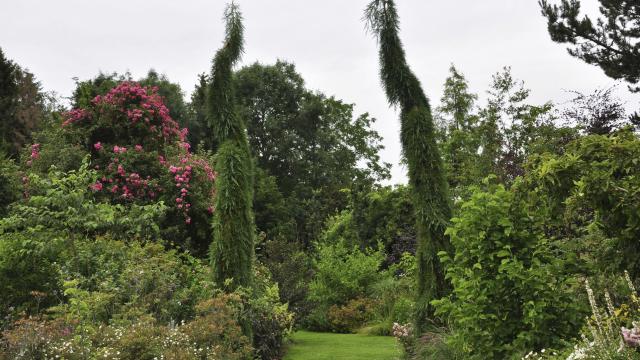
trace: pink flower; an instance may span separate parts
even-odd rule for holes
[[[38,159],[40,155],[39,154],[40,144],[34,144],[32,145],[31,146],[31,158],[35,160],[36,159]]]
[[[172,166],[174,165],[170,166],[169,171],[174,174],[179,170],[174,166]]]
[[[141,145],[135,145],[135,149],[137,152],[141,152],[143,149]]]
[[[191,224],[191,218],[189,217],[187,217],[185,221],[186,224]]]
[[[91,184],[91,189],[96,192],[99,191],[101,191],[103,188],[103,184],[99,181],[92,185]]]
[[[636,328],[628,329],[622,326],[621,331],[625,344],[630,347],[638,347],[640,344],[640,336],[638,333],[638,329]]]
[[[93,145],[94,149],[99,151],[100,150],[102,149],[102,145],[101,142],[98,142]]]

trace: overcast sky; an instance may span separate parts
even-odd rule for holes
[[[88,79],[100,72],[130,72],[136,78],[144,76],[150,67],[181,85],[187,95],[191,93],[199,73],[209,71],[211,58],[221,43],[224,31],[222,17],[225,1],[219,0],[120,0],[98,1],[76,0],[0,0],[0,45],[8,57],[35,74],[46,90],[69,96],[74,88],[73,78]],[[506,65],[511,66],[514,76],[525,81],[534,101],[564,103],[570,96],[566,90],[590,91],[615,84],[597,68],[570,57],[563,46],[550,40],[536,0],[397,0],[401,21],[401,33],[410,63],[436,106],[451,62],[467,76],[472,91],[483,97],[493,74]],[[242,64],[275,62],[278,58],[294,62],[307,82],[308,87],[356,104],[356,113],[368,112],[378,120],[375,128],[385,137],[383,159],[393,164],[393,183],[405,182],[405,170],[399,165],[400,151],[397,113],[389,108],[378,80],[376,42],[364,29],[362,16],[367,0],[237,0],[244,15],[246,31],[246,49]],[[638,97],[627,92],[624,83],[617,92],[631,107],[638,102]],[[583,0],[583,7],[592,12],[596,11],[597,0]]]

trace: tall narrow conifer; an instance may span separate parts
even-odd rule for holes
[[[429,103],[419,81],[407,63],[403,46],[398,34],[399,28],[399,20],[394,1],[390,0],[373,0],[366,9],[365,16],[368,27],[377,39],[380,47],[379,51],[380,73],[382,84],[391,105],[400,107],[401,139],[403,151],[408,167],[408,176],[416,213],[418,245],[417,249],[418,279],[415,323],[418,334],[425,330],[428,318],[434,313],[430,301],[444,296],[448,287],[444,277],[443,270],[437,254],[441,251],[448,251],[450,247],[448,238],[443,234],[451,215],[451,211],[448,187],[443,169],[443,163],[437,146],[434,123]]]
[[[252,281],[252,264],[254,256],[254,222],[252,205],[253,195],[253,169],[246,131],[246,126],[236,110],[232,83],[233,67],[239,59],[243,50],[243,31],[242,18],[237,5],[232,2],[225,10],[226,28],[226,37],[223,45],[213,59],[212,78],[208,92],[208,121],[216,143],[220,144],[216,156],[216,169],[217,173],[215,209],[213,221],[213,237],[210,249],[210,255],[215,282],[230,292],[239,286],[250,286]]]

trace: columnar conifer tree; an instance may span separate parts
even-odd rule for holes
[[[403,154],[407,162],[409,182],[411,186],[416,215],[418,244],[417,248],[418,278],[416,309],[416,330],[419,334],[425,330],[428,317],[434,313],[429,301],[442,297],[446,292],[448,287],[443,274],[443,269],[437,254],[441,251],[449,251],[450,245],[444,232],[451,215],[450,200],[448,194],[448,187],[443,169],[443,164],[437,145],[434,123],[429,103],[418,79],[407,64],[402,43],[398,35],[399,21],[395,5],[392,0],[373,0],[367,7],[365,16],[369,28],[376,37],[380,45],[379,54],[381,80],[390,105],[400,106],[401,136]]]
[[[232,82],[233,66],[239,59],[243,49],[243,32],[242,17],[236,4],[232,3],[227,8],[225,13],[226,25],[226,38],[222,47],[217,53],[213,61],[212,78],[208,93],[208,120],[216,143],[220,144],[216,156],[216,170],[218,174],[216,181],[216,196],[213,223],[213,239],[210,250],[215,282],[229,291],[241,286],[250,286],[252,279],[252,263],[254,256],[254,223],[252,206],[253,192],[253,169],[246,132],[246,126],[236,110]]]

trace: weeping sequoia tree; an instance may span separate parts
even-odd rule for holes
[[[380,44],[379,55],[381,80],[388,99],[391,105],[400,107],[401,133],[402,150],[408,166],[408,177],[412,192],[417,222],[416,226],[418,241],[417,252],[418,274],[418,283],[416,307],[416,329],[418,333],[424,332],[428,318],[434,313],[430,301],[441,297],[445,294],[448,287],[444,277],[442,266],[437,254],[441,251],[450,251],[450,246],[444,232],[451,215],[450,201],[448,195],[448,187],[443,170],[443,163],[437,146],[434,124],[429,103],[418,79],[407,64],[402,43],[398,35],[399,21],[395,5],[392,0],[373,0],[366,9],[365,19],[369,28]]]
[[[213,59],[212,79],[208,94],[208,121],[213,133],[216,143],[220,144],[216,156],[216,168],[217,172],[215,210],[213,221],[213,237],[210,252],[215,282],[229,291],[241,286],[249,286],[252,281],[252,263],[254,255],[254,223],[252,207],[253,192],[253,167],[246,132],[246,126],[236,110],[232,82],[233,66],[239,59],[243,49],[243,31],[242,18],[237,5],[232,2],[225,10],[226,28],[226,37],[223,45]]]

